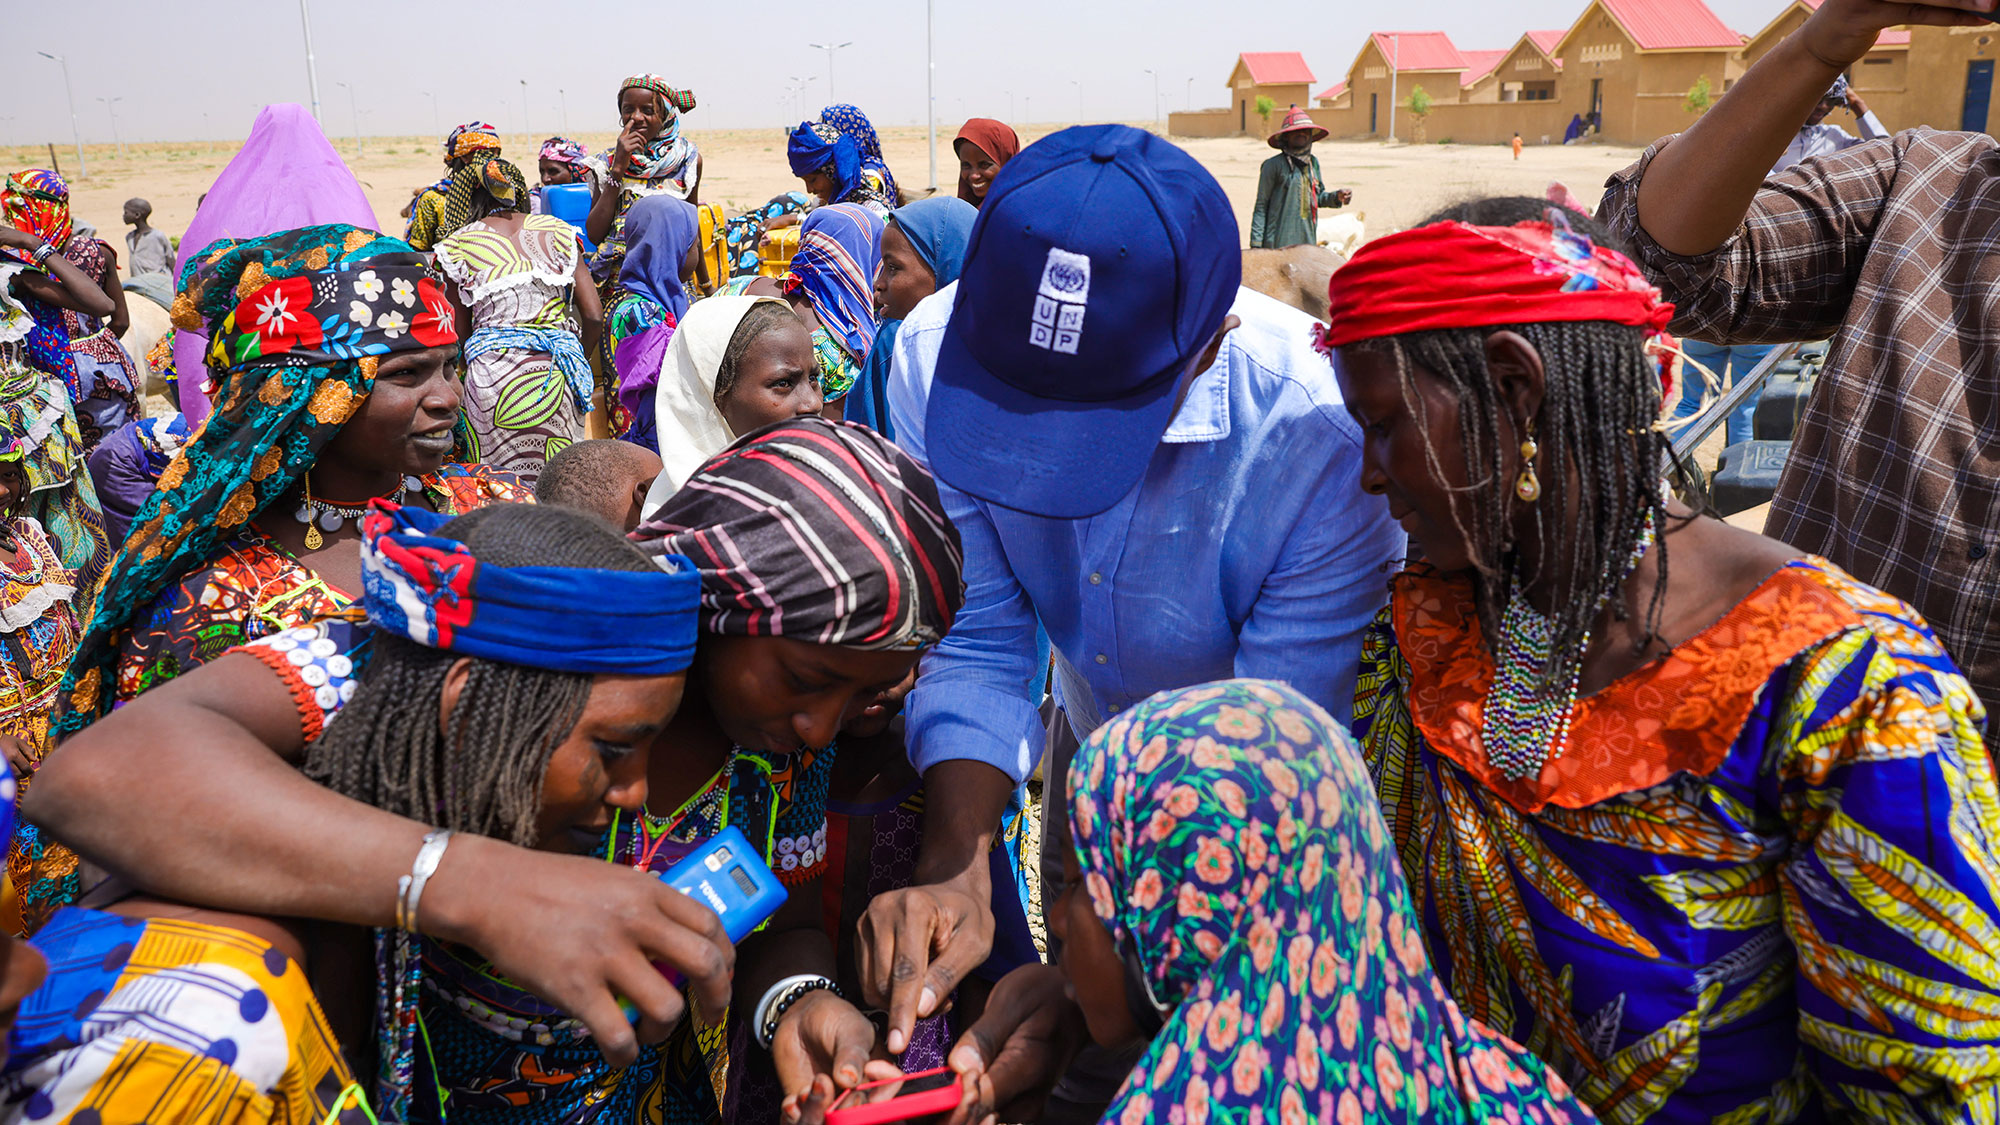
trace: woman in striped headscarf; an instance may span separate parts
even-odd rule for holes
[[[614,279],[625,251],[624,233],[625,215],[635,198],[664,193],[698,204],[702,159],[693,141],[682,132],[681,116],[697,106],[694,92],[674,87],[657,74],[636,74],[621,82],[617,102],[622,129],[613,146],[590,157],[586,164],[593,187],[593,205],[586,220],[586,232],[599,248],[592,262],[592,272],[602,279]]]

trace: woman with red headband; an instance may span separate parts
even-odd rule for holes
[[[1669,307],[1626,258],[1594,243],[1583,217],[1534,204],[1537,220],[1504,227],[1441,221],[1373,242],[1333,276],[1327,344],[1349,409],[1365,431],[1363,486],[1385,497],[1426,560],[1402,572],[1363,652],[1355,720],[1437,969],[1468,1014],[1541,1052],[1606,1121],[1951,1119],[2000,1095],[2000,811],[1974,696],[1919,614],[1815,557],[1700,515],[1664,492],[1661,375]],[[1476,221],[1520,207],[1497,200],[1459,213]]]

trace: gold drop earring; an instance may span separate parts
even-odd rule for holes
[[[1535,471],[1534,460],[1539,452],[1539,447],[1533,437],[1532,422],[1526,429],[1526,435],[1519,448],[1523,464],[1515,485],[1516,494],[1522,501],[1531,503],[1537,501],[1541,494],[1541,486]]]

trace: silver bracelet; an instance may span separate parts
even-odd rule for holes
[[[453,834],[451,830],[439,829],[427,833],[413,862],[410,874],[399,878],[395,926],[400,930],[413,933],[417,931],[419,905],[423,891],[429,879],[436,871]]]
[[[32,256],[34,264],[41,265],[57,253],[55,246],[51,243],[45,240],[33,252]]]
[[[844,995],[836,983],[821,974],[799,974],[782,979],[771,986],[760,1000],[755,1008],[754,1032],[759,1045],[766,1050],[770,1049],[782,1017],[805,996],[814,991],[827,990],[844,999]]]

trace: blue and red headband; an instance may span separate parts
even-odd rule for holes
[[[376,499],[363,519],[361,553],[365,609],[372,624],[428,647],[518,665],[566,672],[660,675],[684,671],[693,660],[702,580],[691,562],[677,555],[656,558],[662,569],[653,572],[535,566],[504,567],[480,562],[464,543],[434,534],[449,517]]]

